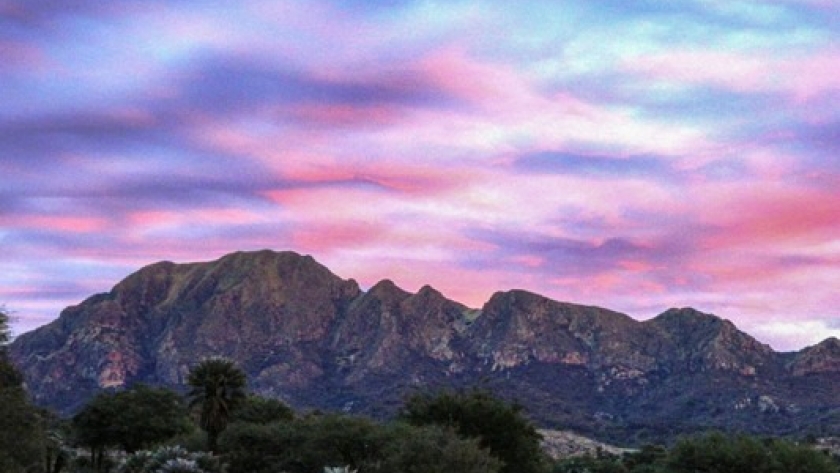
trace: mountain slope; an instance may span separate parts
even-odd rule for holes
[[[188,370],[204,357],[222,355],[234,360],[247,372],[251,390],[286,400],[297,408],[339,409],[379,416],[391,416],[408,393],[445,387],[480,386],[522,403],[539,424],[547,427],[569,428],[605,439],[626,442],[651,441],[702,428],[735,428],[764,433],[789,434],[840,428],[840,342],[832,339],[797,353],[777,353],[740,331],[731,322],[691,309],[672,309],[644,323],[607,309],[560,302],[522,290],[498,292],[478,311],[448,299],[428,285],[413,294],[386,280],[363,292],[354,280],[343,280],[308,256],[267,251],[235,253],[208,263],[177,264],[166,262],[149,265],[120,282],[108,293],[99,294],[64,310],[57,321],[15,339],[10,354],[26,375],[27,384],[37,402],[70,414],[101,389],[120,388],[139,382],[182,388]]]

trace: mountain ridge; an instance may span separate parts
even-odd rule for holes
[[[203,357],[221,355],[233,359],[247,372],[252,390],[280,398],[301,409],[337,409],[383,417],[393,414],[406,394],[420,390],[480,386],[522,403],[541,426],[569,428],[610,440],[637,441],[705,428],[748,429],[761,433],[796,433],[840,426],[840,341],[830,339],[797,352],[779,353],[743,332],[728,320],[689,308],[674,308],[643,322],[609,309],[557,301],[523,290],[498,291],[479,310],[451,300],[429,285],[412,294],[385,278],[364,292],[353,279],[342,279],[309,256],[266,250],[235,253],[204,263],[155,262],[126,277],[106,293],[96,294],[64,310],[57,321],[18,337],[9,349],[13,360],[21,367],[35,401],[66,414],[74,411],[101,389],[118,389],[140,382],[181,388],[191,366]]]

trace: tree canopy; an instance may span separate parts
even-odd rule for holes
[[[4,306],[0,306],[0,472],[13,473],[30,471],[41,466],[47,442],[44,413],[31,404],[22,384],[23,376],[11,362],[8,357],[7,346],[11,339],[11,332],[9,324],[9,315]]]
[[[258,424],[269,424],[274,422],[291,421],[294,417],[294,411],[287,405],[278,399],[268,398],[252,394],[246,397],[232,414],[231,418],[231,422],[244,422]]]
[[[164,388],[154,388],[143,385],[138,385],[126,391],[101,393],[86,405],[73,419],[72,423],[78,443],[93,449],[109,446],[117,446],[129,453],[157,445],[189,429],[189,420],[186,407],[177,393]]]
[[[371,473],[390,473],[394,472],[413,473],[498,473],[502,463],[487,450],[479,447],[478,440],[459,437],[453,430],[435,426],[416,427],[402,423],[381,424],[366,418],[337,414],[307,416],[289,421],[281,421],[267,424],[239,422],[232,424],[220,438],[219,448],[222,455],[229,463],[229,473],[272,473],[282,471],[290,473],[304,473],[325,471],[325,467],[348,466],[350,470]]]
[[[777,438],[765,439],[742,435],[725,435],[720,432],[680,439],[669,451],[662,447],[647,446],[636,452],[626,454],[621,457],[606,455],[599,457],[580,457],[561,460],[554,465],[553,473],[768,473],[838,473],[838,465],[829,455],[808,446]]]
[[[409,398],[400,414],[400,418],[414,425],[438,425],[454,429],[461,437],[478,439],[480,446],[487,449],[504,463],[502,473],[527,473],[544,471],[544,455],[540,446],[541,437],[532,424],[524,416],[520,406],[508,403],[485,392],[476,390],[468,393],[462,392],[445,392],[434,395],[422,394]]]
[[[207,449],[215,454],[217,448],[218,436],[227,426],[231,418],[233,410],[245,399],[246,374],[230,360],[219,358],[210,358],[203,361],[189,373],[187,382],[191,388],[188,394],[190,401],[190,407],[198,409],[199,427],[207,433]]]

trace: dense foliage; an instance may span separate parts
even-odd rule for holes
[[[108,447],[118,447],[129,453],[159,444],[181,433],[188,431],[190,426],[187,410],[180,395],[170,390],[162,388],[153,388],[142,385],[138,385],[126,391],[100,393],[83,408],[72,420],[76,442],[90,449],[94,457]]]
[[[278,399],[268,398],[252,394],[246,397],[236,409],[232,413],[231,418],[231,422],[241,422],[257,424],[269,424],[274,422],[291,421],[294,417],[294,411],[287,405]]]
[[[439,473],[450,472],[473,473],[496,473],[502,464],[486,450],[481,448],[476,440],[459,437],[454,431],[435,426],[417,427],[400,423],[382,424],[363,418],[344,415],[331,414],[327,415],[313,415],[287,422],[277,422],[268,424],[234,423],[220,438],[220,451],[229,464],[229,473],[269,473],[282,471],[290,473],[321,472],[325,466],[347,466],[352,470],[368,473]]]
[[[6,346],[11,338],[9,323],[9,316],[5,308],[0,307],[0,473],[17,473],[53,469],[53,459],[46,456],[52,451],[48,431],[48,415],[31,404],[22,385],[22,376],[9,360]]]
[[[468,393],[458,393],[446,392],[435,395],[415,395],[408,400],[400,415],[402,419],[413,425],[437,425],[452,428],[461,436],[478,439],[479,445],[490,450],[492,454],[505,464],[501,471],[505,473],[524,473],[539,472],[545,469],[544,457],[540,445],[541,437],[532,424],[524,417],[520,406],[509,404],[483,391],[475,391]]]
[[[747,436],[729,436],[718,433],[681,439],[670,451],[660,447],[648,446],[637,452],[619,457],[613,456],[572,458],[557,462],[552,473],[838,473],[838,464],[829,455],[812,448],[781,439],[763,439]]]

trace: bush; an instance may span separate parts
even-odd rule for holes
[[[117,468],[116,473],[223,473],[223,469],[218,459],[205,452],[190,452],[180,447],[162,447],[153,451],[140,451],[126,457]]]
[[[479,446],[477,439],[463,439],[452,430],[435,426],[417,427],[404,424],[381,425],[365,418],[334,414],[312,416],[290,422],[280,422],[269,425],[233,423],[220,438],[220,450],[229,466],[230,473],[274,473],[279,472],[300,473],[321,472],[324,467],[343,466],[366,473],[437,473],[450,472],[473,473],[497,473],[501,467],[501,462]]]
[[[502,473],[538,473],[546,470],[546,459],[540,444],[541,437],[534,427],[523,415],[520,405],[509,404],[483,391],[475,391],[468,393],[452,393],[446,392],[436,395],[419,395],[409,398],[399,417],[412,425],[438,425],[454,429],[461,437],[478,439],[479,445],[503,462]]]
[[[818,473],[837,473],[837,465],[826,455],[809,447],[795,444],[785,440],[777,439],[760,440],[754,437],[742,436],[727,436],[716,432],[707,436],[680,440],[669,453],[666,463],[668,468],[675,473]]]
[[[382,460],[371,471],[386,473],[394,472],[407,473],[447,473],[451,472],[468,473],[495,473],[501,470],[503,463],[492,455],[489,451],[480,447],[477,439],[465,439],[460,437],[452,430],[437,426],[417,427],[406,425],[394,425],[389,428],[388,436],[389,440],[385,447]]]

